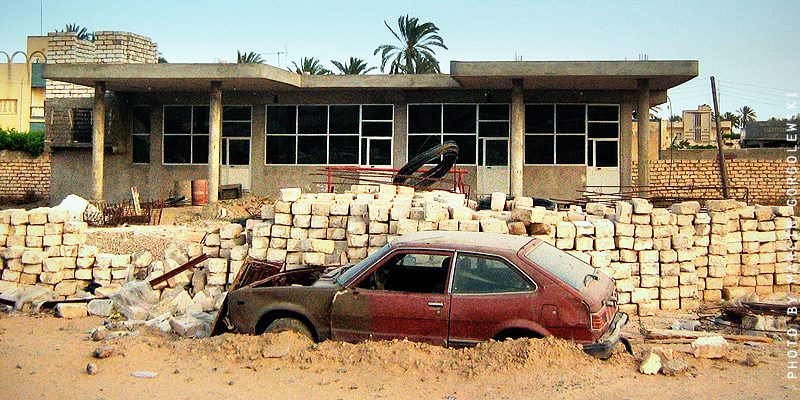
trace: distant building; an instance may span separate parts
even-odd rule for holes
[[[47,45],[47,37],[31,36],[28,40],[26,51],[17,51],[10,54],[0,73],[0,129],[14,129],[20,131],[44,131],[45,125],[44,105],[45,95],[45,80],[41,77],[42,67],[45,60],[45,49]]]
[[[716,126],[713,117],[713,111],[711,106],[707,105],[700,105],[697,110],[684,110],[682,113],[682,121],[663,122],[670,137],[670,141],[687,141],[691,144],[716,144]],[[720,128],[723,135],[732,133],[732,125],[731,121],[720,121]]]
[[[742,147],[748,148],[781,147],[796,143],[796,130],[793,135],[787,138],[788,128],[787,121],[783,120],[770,120],[768,121],[747,121],[742,131]],[[795,139],[790,141],[791,137]]]

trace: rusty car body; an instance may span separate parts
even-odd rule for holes
[[[327,271],[317,279],[291,280],[295,285],[277,286],[275,278],[270,277],[230,291],[215,325],[214,334],[226,331],[254,334],[290,329],[298,331],[318,341],[331,339],[352,342],[374,339],[405,339],[445,346],[470,346],[489,339],[554,336],[583,344],[585,352],[606,359],[619,341],[628,315],[618,311],[614,281],[595,268],[541,240],[529,237],[471,232],[426,231],[399,237],[360,262]],[[301,276],[308,277],[313,269],[304,269]],[[285,271],[282,282],[287,282],[285,278],[292,271]]]

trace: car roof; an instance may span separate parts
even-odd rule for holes
[[[480,232],[446,231],[424,231],[409,234],[398,237],[390,244],[394,247],[399,248],[426,247],[432,247],[444,249],[463,250],[482,250],[509,251],[516,252],[530,242],[536,239],[530,237],[505,234],[500,234]]]

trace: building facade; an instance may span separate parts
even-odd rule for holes
[[[666,128],[670,135],[672,142],[687,141],[691,144],[703,145],[706,144],[712,144],[716,145],[716,125],[713,118],[714,114],[711,106],[707,105],[699,105],[697,110],[684,110],[682,113],[682,121],[665,121]],[[731,121],[720,121],[720,128],[723,135],[732,133],[732,125]]]
[[[697,76],[697,61],[592,62],[453,62],[449,74],[411,75],[300,75],[262,64],[108,64],[92,66],[61,64],[47,64],[44,76],[53,81],[88,87],[94,91],[93,113],[107,116],[101,121],[94,117],[91,144],[53,147],[53,199],[71,193],[112,200],[126,198],[132,185],[147,197],[162,198],[168,196],[176,180],[208,179],[212,201],[220,184],[238,183],[258,195],[272,194],[282,187],[297,186],[311,189],[320,178],[312,175],[327,165],[401,168],[411,157],[443,141],[455,141],[460,148],[457,168],[468,171],[466,179],[473,195],[498,191],[555,199],[573,199],[583,187],[631,185],[631,158],[656,161],[658,137],[654,131],[639,132],[638,146],[650,150],[633,153],[631,113],[665,102],[667,90]],[[48,129],[56,133],[61,127],[56,121]]]

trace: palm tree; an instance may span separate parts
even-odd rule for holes
[[[400,46],[385,44],[375,49],[374,54],[381,53],[382,61],[380,68],[383,72],[386,64],[390,62],[390,74],[396,74],[441,73],[440,68],[435,56],[434,46],[448,49],[443,40],[438,34],[439,28],[430,22],[419,24],[418,18],[406,15],[398,18],[399,35],[384,21],[385,25],[401,44]]]
[[[345,63],[343,64],[334,60],[330,61],[340,70],[341,74],[348,75],[354,75],[365,74],[377,68],[375,67],[371,67],[367,68],[367,62],[359,58],[350,57],[349,63]]]
[[[295,68],[294,72],[290,67],[288,70],[299,74],[314,75],[326,75],[331,74],[331,71],[323,67],[319,60],[312,57],[302,57],[299,65],[293,61]]]
[[[756,121],[756,114],[754,110],[748,106],[743,106],[739,110],[735,111],[739,114],[740,122],[740,126],[744,126],[748,121]]]
[[[740,128],[741,122],[739,116],[731,112],[725,112],[721,117],[720,121],[730,121],[733,128]]]
[[[262,58],[260,53],[251,52],[247,53],[243,53],[237,50],[237,63],[262,63],[266,62]]]
[[[669,119],[670,122],[682,122],[683,120],[681,116],[677,115],[671,115]]]
[[[72,23],[70,24],[66,24],[64,31],[56,31],[59,32],[76,32],[76,39],[87,40],[93,40],[93,34],[88,32],[87,28],[81,27],[76,24]]]

